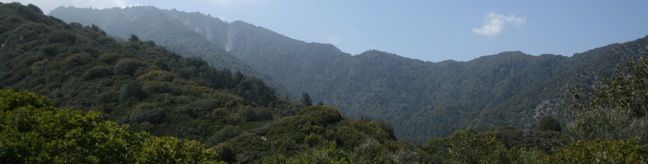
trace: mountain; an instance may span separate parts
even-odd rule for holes
[[[217,69],[200,59],[179,56],[151,41],[142,41],[136,36],[120,41],[108,36],[101,28],[73,23],[68,24],[57,18],[45,15],[34,5],[25,6],[18,3],[0,4],[0,110],[0,163],[63,163],[68,162],[89,163],[203,163],[219,161],[245,163],[264,161],[279,163],[283,160],[294,159],[298,164],[301,158],[328,160],[355,161],[365,163],[374,163],[426,161],[426,153],[416,146],[396,140],[392,128],[385,124],[366,120],[354,120],[345,118],[334,108],[327,106],[303,106],[279,99],[274,90],[259,79],[224,69]]]
[[[200,59],[180,57],[150,41],[142,41],[136,36],[129,37],[127,41],[116,41],[96,26],[83,26],[77,23],[67,24],[56,18],[44,15],[38,7],[16,3],[0,4],[0,52],[0,163],[278,163],[566,163],[577,163],[585,161],[612,163],[637,163],[648,160],[648,109],[645,105],[648,101],[648,57],[645,52],[646,39],[602,47],[569,58],[550,55],[532,56],[517,52],[508,52],[467,62],[454,62],[426,63],[401,66],[401,70],[420,70],[422,66],[435,66],[476,73],[454,72],[447,75],[483,76],[485,82],[498,81],[487,77],[541,81],[542,83],[518,94],[505,92],[490,95],[514,95],[499,104],[529,105],[531,100],[561,94],[554,91],[563,89],[542,87],[562,84],[566,81],[580,88],[570,89],[568,98],[547,100],[534,108],[535,115],[542,118],[537,128],[522,128],[501,127],[480,131],[468,129],[458,130],[447,136],[434,138],[422,145],[413,145],[398,141],[392,128],[387,124],[363,119],[357,120],[344,118],[336,109],[325,105],[298,105],[279,99],[272,89],[258,79],[224,69],[216,69]],[[510,68],[540,67],[555,60],[564,62],[557,76],[545,80],[538,80],[516,77],[534,73],[533,69],[526,69],[520,74]],[[352,56],[370,64],[398,64],[412,60],[379,51],[369,51],[361,55]],[[506,112],[519,111],[492,109],[481,110],[475,118],[510,117]],[[602,77],[616,64],[609,61],[625,60],[610,77]],[[568,117],[561,120],[541,115],[553,115],[561,111],[569,112]],[[478,127],[494,121],[474,119],[468,125]],[[516,73],[478,72],[476,68],[487,68]],[[456,77],[454,82],[471,84],[466,77]],[[500,86],[517,87],[498,83],[493,88]],[[499,63],[499,67],[491,68],[493,63]],[[557,112],[554,107],[566,107]],[[365,66],[361,68],[381,68]]]
[[[129,38],[131,34],[135,34],[143,40],[151,40],[164,47],[182,56],[189,57],[197,57],[205,60],[212,66],[220,69],[225,68],[235,71],[240,71],[246,74],[255,76],[261,78],[265,78],[265,76],[255,71],[244,63],[224,50],[221,46],[216,46],[209,40],[178,23],[174,23],[173,15],[165,15],[169,13],[150,7],[143,7],[136,10],[108,10],[104,13],[86,13],[94,15],[86,18],[97,17],[106,17],[110,19],[100,22],[95,22],[95,24],[103,29],[109,29],[108,34],[117,38],[125,39]],[[62,16],[63,17],[70,17],[75,15]],[[88,22],[88,20],[77,22]],[[157,35],[163,33],[165,35]],[[73,10],[73,8],[68,9]]]
[[[563,101],[568,89],[580,86],[587,90],[591,90],[595,88],[597,82],[613,75],[616,68],[622,66],[628,61],[645,55],[648,50],[648,37],[644,37],[636,40],[620,43],[612,44],[580,53],[575,54],[571,57],[567,58],[563,67],[557,69],[562,69],[560,73],[548,78],[538,85],[528,87],[502,103],[482,111],[477,119],[473,120],[472,126],[488,124],[501,125],[513,125],[521,123],[532,123],[538,120],[545,115],[552,115],[555,117],[564,117],[564,110]],[[561,122],[568,122],[571,120],[564,120],[565,118]],[[509,113],[517,113],[513,116]]]
[[[131,7],[123,9],[104,9],[56,8],[50,14],[69,22],[78,22],[89,25],[96,24],[112,35],[124,35],[129,34],[161,36],[179,31],[191,31],[190,37],[198,36],[225,50],[255,70],[269,76],[282,87],[280,91],[297,98],[303,92],[309,93],[315,101],[322,101],[339,107],[345,116],[381,120],[392,125],[398,138],[420,142],[434,136],[444,136],[456,130],[466,128],[484,129],[499,126],[511,126],[523,128],[535,127],[540,118],[549,115],[561,118],[562,97],[568,87],[583,84],[593,84],[596,80],[611,75],[616,66],[647,51],[645,46],[648,42],[648,37],[621,44],[614,44],[577,54],[570,57],[547,54],[535,56],[516,51],[506,52],[482,57],[465,62],[450,61],[430,62],[407,58],[376,50],[367,51],[357,55],[348,54],[329,44],[309,43],[293,39],[264,28],[240,21],[228,22],[207,15],[170,10],[161,10],[150,7]],[[152,20],[163,20],[163,24],[141,27],[138,23]],[[185,40],[181,36],[173,38]],[[172,29],[165,26],[177,27]]]
[[[152,42],[143,42],[132,36],[129,41],[119,42],[105,35],[103,31],[95,26],[83,26],[79,24],[66,24],[61,20],[43,15],[37,10],[10,4],[4,6],[3,24],[0,36],[4,42],[1,49],[0,86],[34,91],[52,98],[57,106],[90,109],[103,112],[110,119],[129,124],[135,128],[149,131],[155,134],[173,135],[203,140],[217,128],[220,124],[205,124],[201,122],[222,122],[225,126],[229,121],[213,119],[224,119],[228,116],[245,111],[259,114],[259,119],[236,120],[241,123],[262,121],[272,119],[271,108],[276,105],[286,104],[277,98],[275,91],[258,79],[225,70],[219,70],[209,66],[206,62],[195,58],[184,58],[157,46]],[[211,110],[218,108],[231,111],[222,118],[208,117]]]

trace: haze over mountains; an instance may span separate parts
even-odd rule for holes
[[[342,52],[332,45],[299,41],[242,21],[228,22],[200,14],[146,7],[117,8],[101,10],[70,8],[60,8],[48,16],[37,6],[0,2],[0,163],[320,163],[641,163],[648,160],[648,37],[593,49],[570,57],[547,54],[536,56],[516,51],[504,52],[467,61],[426,62],[376,50],[353,55]]]
[[[173,10],[162,10],[151,7],[138,7],[101,9],[56,8],[49,14],[70,22],[77,22],[87,25],[97,25],[109,34],[122,38],[135,34],[143,40],[151,40],[183,56],[199,56],[215,67],[257,73],[257,76],[276,84],[282,92],[294,98],[305,92],[311,95],[315,100],[338,106],[345,116],[382,120],[393,126],[397,137],[413,141],[423,141],[433,136],[444,136],[456,130],[468,127],[480,129],[498,126],[513,126],[523,128],[535,127],[538,119],[546,115],[561,117],[562,97],[568,87],[582,84],[590,85],[599,79],[611,75],[615,66],[648,51],[648,37],[620,44],[613,44],[574,55],[570,57],[548,54],[535,56],[519,52],[504,52],[479,58],[465,62],[448,61],[438,62],[426,62],[376,50],[370,50],[357,55],[348,54],[329,44],[303,42],[242,21],[224,22],[219,19],[198,13],[190,13]]]
[[[355,158],[359,161],[422,161],[424,152],[418,147],[396,140],[390,128],[383,123],[365,120],[352,120],[344,118],[336,109],[328,106],[304,106],[278,99],[274,90],[258,79],[245,75],[211,67],[204,61],[194,58],[181,57],[149,41],[143,41],[134,36],[125,41],[117,41],[95,26],[83,26],[77,23],[68,24],[57,18],[45,15],[35,5],[7,4],[0,3],[0,37],[4,41],[0,46],[0,141],[0,163],[210,163],[266,161],[261,163],[285,163],[286,158],[306,152],[318,152],[315,147],[332,147],[331,152],[343,152],[346,159]],[[381,150],[382,156],[360,152],[361,143]],[[316,160],[313,156],[306,159]]]

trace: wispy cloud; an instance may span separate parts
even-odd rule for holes
[[[511,24],[515,26],[520,26],[526,23],[526,17],[517,16],[512,14],[506,15],[498,14],[494,12],[489,12],[484,20],[484,24],[477,28],[473,28],[472,31],[475,34],[492,38],[497,36],[501,33],[505,26]]]
[[[46,13],[47,13],[57,7],[64,6],[84,7],[101,8],[122,7],[126,7],[131,5],[128,0],[0,0],[0,1],[5,2],[19,2],[23,4],[33,4],[37,6],[42,9]]]

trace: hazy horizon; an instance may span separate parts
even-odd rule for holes
[[[65,6],[101,8],[136,6],[151,6],[163,9],[174,9],[187,12],[199,12],[229,22],[239,20],[263,27],[289,37],[307,42],[329,43],[350,54],[358,54],[368,50],[379,50],[410,58],[436,62],[446,60],[467,61],[482,56],[495,54],[506,51],[521,51],[532,55],[555,54],[567,56],[612,43],[619,43],[647,36],[648,22],[641,21],[641,16],[648,15],[648,11],[641,10],[641,6],[647,6],[648,2],[626,1],[602,2],[564,2],[558,1],[523,3],[508,1],[477,3],[438,1],[419,1],[406,4],[383,1],[356,1],[352,2],[334,1],[295,1],[245,0],[241,1],[221,0],[204,0],[187,3],[165,0],[160,1],[134,0],[46,1],[18,0],[22,3],[32,3],[42,8],[47,13],[57,7]]]

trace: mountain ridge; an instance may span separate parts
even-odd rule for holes
[[[289,160],[297,162],[300,158],[330,160],[335,156],[339,160],[367,163],[386,163],[392,161],[426,161],[426,153],[418,147],[396,140],[390,127],[382,123],[366,120],[354,120],[345,118],[334,108],[324,105],[300,105],[280,99],[274,90],[258,79],[225,69],[216,69],[197,57],[182,57],[150,41],[143,41],[134,35],[124,41],[118,41],[96,26],[83,26],[78,23],[66,23],[54,17],[43,15],[38,6],[15,3],[0,4],[0,39],[7,40],[0,50],[0,127],[0,163],[63,163],[69,161],[81,163],[139,163],[284,163]]]
[[[293,39],[259,26],[237,21],[223,27],[209,29],[198,25],[187,27],[205,38],[222,39],[211,42],[216,46],[227,47],[228,52],[254,69],[268,75],[276,82],[285,87],[282,91],[292,97],[298,97],[304,92],[309,93],[315,101],[322,101],[339,107],[344,115],[357,118],[367,118],[385,121],[393,125],[398,137],[408,140],[422,141],[432,136],[444,136],[455,130],[467,127],[484,128],[503,124],[524,127],[534,127],[537,121],[533,119],[533,110],[544,101],[559,98],[566,88],[565,84],[576,83],[589,83],[611,74],[616,66],[646,50],[644,46],[636,46],[646,43],[647,37],[619,44],[614,44],[576,54],[570,57],[559,55],[531,55],[518,51],[509,51],[481,57],[467,61],[453,61],[431,62],[399,56],[395,54],[370,50],[357,55],[348,54],[329,44],[309,43]],[[201,20],[209,17],[204,15],[194,19],[191,14],[168,10],[159,10],[183,16],[175,22]],[[521,96],[547,87],[551,93],[528,97]],[[75,15],[61,18],[67,21],[77,21],[90,14],[74,14]],[[621,52],[619,45],[632,45],[630,53]],[[62,16],[65,11],[61,10],[52,11],[53,16]],[[571,78],[589,71],[582,80]],[[508,120],[504,121],[497,119],[505,113]],[[93,17],[98,21],[103,21],[104,17]],[[108,32],[119,29],[105,28]],[[113,24],[125,24],[116,20]],[[210,21],[222,22],[219,18]],[[617,58],[626,54],[628,58]],[[81,22],[88,25],[93,22]],[[226,43],[221,45],[215,43]]]
[[[468,62],[476,60],[483,57],[493,56],[511,53],[520,53],[532,56],[536,56],[547,55],[547,54],[532,55],[519,50],[511,50],[477,57],[464,61],[460,61],[453,59],[447,59],[439,61],[431,61],[398,55],[397,53],[374,49],[369,49],[357,54],[348,53],[341,50],[331,43],[319,42],[309,42],[295,39],[273,31],[262,26],[252,24],[242,20],[225,21],[216,17],[198,12],[188,12],[175,9],[159,9],[153,6],[132,6],[123,8],[117,7],[103,9],[85,8],[80,8],[68,6],[69,7],[58,7],[51,11],[49,15],[58,15],[60,10],[74,10],[74,9],[103,11],[104,10],[123,10],[127,9],[132,10],[144,9],[157,12],[162,11],[168,11],[177,12],[176,14],[186,15],[199,17],[208,24],[212,24],[216,19],[217,24],[228,24],[225,26],[248,26],[260,29],[265,33],[279,36],[284,39],[288,39],[300,43],[320,45],[334,49],[350,56],[356,56],[364,54],[368,52],[374,52],[385,53],[412,60],[419,60],[428,63],[438,63],[446,61],[463,62]],[[225,42],[213,38],[220,38],[218,37],[214,37],[208,34],[206,34],[208,40],[215,43],[219,46],[228,44]],[[199,33],[209,33],[210,31],[202,29],[193,29]],[[181,18],[182,16],[166,13],[164,13],[177,18]],[[567,56],[562,54],[548,54],[549,55]],[[185,22],[184,25],[188,25],[190,23]],[[611,43],[614,44],[622,44],[620,43]],[[577,52],[576,54],[581,54]]]
[[[217,68],[226,68],[263,78],[263,75],[254,71],[242,62],[221,48],[212,46],[208,40],[190,31],[186,30],[182,31],[178,24],[169,24],[172,19],[168,19],[153,20],[143,23],[136,24],[140,27],[138,31],[118,30],[114,31],[110,31],[110,35],[123,39],[129,38],[131,34],[139,34],[138,36],[145,40],[154,40],[158,44],[162,45],[171,50],[179,54],[184,56],[205,58],[211,65]],[[166,14],[154,7],[148,6],[141,6],[142,7],[116,8],[103,9],[98,11],[109,11],[111,15],[108,21],[114,20],[118,18],[123,18],[127,21],[140,20],[147,20],[147,18]],[[188,38],[181,40],[177,40],[155,35],[156,31],[150,31],[161,28],[174,29],[174,33],[165,33],[165,35],[172,35],[173,38]],[[112,26],[107,29],[117,29],[126,27],[129,25],[119,24],[111,24],[96,22],[96,26]],[[59,10],[74,10],[79,9],[72,7],[59,7],[49,13],[53,13]],[[82,20],[81,22],[91,20]],[[169,30],[163,30],[168,32]]]

